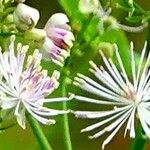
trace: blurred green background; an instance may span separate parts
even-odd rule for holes
[[[96,51],[94,51],[97,41],[92,44],[95,46],[88,45],[88,47],[85,43],[91,42],[95,40],[95,36],[90,33],[91,30],[94,30],[94,27],[90,26],[89,33],[81,36],[85,39],[83,40],[79,39],[79,37],[83,30],[78,29],[78,24],[83,27],[82,20],[83,19],[76,9],[76,5],[73,5],[79,2],[76,0],[68,0],[68,3],[70,3],[70,10],[65,7],[65,11],[68,13],[73,29],[75,35],[78,39],[80,44],[75,51],[79,52],[78,51],[78,47],[80,49],[79,53],[75,53],[72,59],[72,63],[70,64],[72,79],[77,72],[84,73],[88,74],[88,67],[89,69],[88,60],[92,59],[97,62],[99,62],[99,56]],[[29,125],[27,125],[27,129],[23,130],[17,125],[16,125],[9,129],[4,132],[0,133],[0,150],[39,150],[38,144],[31,130]],[[71,137],[73,148],[73,150],[100,150],[102,141],[106,138],[107,134],[95,140],[91,140],[87,138],[90,133],[80,133],[80,130],[90,124],[97,122],[97,120],[77,119],[72,115],[69,115],[69,121]],[[135,45],[135,49],[139,49],[142,48],[143,44],[147,37],[147,29],[142,32],[138,33],[125,33],[121,31],[111,31],[100,37],[100,41],[108,41],[113,43],[116,42],[122,51],[123,61],[128,63],[127,50],[128,52],[128,41],[134,41]],[[40,11],[41,17],[37,27],[42,28],[52,14],[58,12],[64,12],[64,8],[60,4],[60,0],[27,0],[26,3],[30,6],[37,8]],[[63,147],[63,132],[61,127],[62,125],[62,116],[56,116],[57,124],[48,127],[46,126],[42,126],[45,134],[52,146],[54,150],[65,150]],[[132,140],[127,136],[124,140],[123,131],[124,128],[121,128],[120,132],[113,139],[111,143],[106,146],[106,150],[128,150],[130,144]],[[104,106],[98,106],[76,102],[68,102],[68,107],[74,110],[102,110]],[[122,22],[127,22],[123,19],[127,14],[120,10],[116,10],[116,13],[114,10],[114,15]],[[150,8],[150,0],[139,0],[137,1],[144,9],[149,10]],[[60,70],[60,68],[51,64],[47,62],[43,62],[44,67],[47,68],[51,73],[51,70],[56,69]],[[80,93],[81,91],[74,87],[70,85],[68,87],[68,91],[76,93]],[[51,97],[61,96],[61,85],[60,87]],[[61,110],[61,104],[56,104],[49,107],[60,108]],[[111,0],[112,5],[116,3],[122,0]],[[79,19],[73,19],[79,16]],[[147,150],[150,148],[147,144]],[[96,23],[96,20],[92,21]],[[81,56],[79,57],[80,52]],[[104,3],[108,1],[104,1]],[[81,18],[81,22],[79,21]],[[87,37],[92,36],[94,37]]]

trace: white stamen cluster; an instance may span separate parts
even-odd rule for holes
[[[76,111],[74,112],[77,117],[93,119],[101,119],[101,121],[82,129],[82,132],[86,132],[91,131],[100,127],[104,127],[104,128],[89,138],[97,138],[101,136],[105,133],[109,132],[110,134],[102,144],[102,149],[109,143],[121,127],[126,123],[125,136],[129,129],[131,139],[135,137],[135,119],[137,115],[140,121],[144,131],[146,135],[150,138],[150,101],[149,103],[150,97],[150,71],[149,67],[150,61],[150,53],[149,53],[145,63],[144,59],[146,48],[146,42],[142,51],[141,56],[138,67],[136,67],[133,49],[133,43],[131,43],[131,64],[132,76],[133,80],[129,80],[126,72],[121,58],[119,54],[117,46],[115,44],[115,51],[117,60],[119,65],[119,70],[110,58],[108,59],[104,56],[102,52],[101,53],[104,62],[107,69],[106,71],[102,66],[98,67],[94,62],[90,61],[91,68],[90,70],[92,73],[102,84],[100,84],[92,79],[79,73],[75,79],[74,84],[82,89],[91,93],[97,96],[103,97],[106,100],[100,100],[76,95],[75,98],[76,99],[83,102],[87,102],[96,104],[114,106],[114,108],[106,111]]]
[[[14,46],[15,38],[13,35],[11,38],[11,42],[7,52],[2,53],[0,50],[0,67],[1,77],[2,75],[0,82],[0,98],[1,106],[2,110],[7,110],[9,109],[13,111],[18,123],[21,127],[25,129],[25,114],[26,112],[30,113],[33,117],[43,124],[54,124],[55,120],[46,118],[48,117],[60,114],[68,113],[68,111],[51,109],[43,106],[44,103],[58,102],[61,101],[69,100],[69,98],[64,97],[60,98],[56,98],[46,99],[45,97],[52,93],[59,85],[58,81],[60,74],[58,71],[54,71],[51,77],[47,77],[47,71],[42,69],[40,65],[42,57],[38,50],[34,51],[33,55],[29,55],[26,63],[26,53],[28,49],[28,46],[23,46],[20,44],[17,45],[17,49],[16,56],[14,51],[15,47]]]

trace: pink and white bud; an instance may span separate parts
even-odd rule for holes
[[[69,50],[73,45],[74,37],[73,32],[72,34],[71,29],[69,25],[67,24],[69,21],[68,17],[65,14],[61,13],[57,13],[53,15],[52,15],[46,24],[44,28],[45,31],[47,35],[47,39],[43,47],[50,55],[49,56],[52,61],[56,60],[56,62],[61,62],[56,64],[62,64],[67,56],[69,56],[70,51]],[[57,58],[61,58],[62,59],[56,59]],[[54,57],[51,56],[55,56],[55,60]],[[57,54],[57,57],[56,56]]]
[[[22,3],[21,3],[19,4],[18,4],[16,9],[13,14],[14,22],[17,28],[21,29],[22,30],[27,30],[35,26],[36,26],[37,23],[39,19],[40,15],[39,16],[39,11],[36,9],[28,6]]]
[[[43,55],[44,59],[49,60],[50,60],[54,63],[60,66],[63,66],[64,62],[65,59],[70,55],[70,51],[69,50],[67,51],[64,49],[62,49],[55,45],[51,39],[46,38],[46,40],[43,46]]]

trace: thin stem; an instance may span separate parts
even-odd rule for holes
[[[64,146],[65,150],[72,150],[72,145],[71,140],[69,127],[69,123],[68,114],[64,114],[63,117],[63,124],[64,140]],[[70,51],[72,52],[71,56],[75,56],[74,55],[75,49],[78,47],[75,47],[79,45],[77,43],[80,43],[82,40],[82,38],[81,38],[86,30],[88,26],[91,22],[90,22],[92,19],[93,15],[88,16],[90,17],[90,21],[86,22],[83,24],[82,29],[78,35],[77,39],[76,37],[76,45],[74,42],[74,48]],[[64,77],[63,81],[62,82],[62,96],[66,96],[66,85],[67,75],[63,72],[65,72],[65,68],[66,70],[67,68],[70,64],[71,61],[70,61],[72,57],[70,57],[68,60],[67,59],[63,68],[62,73],[64,73]],[[63,110],[67,110],[67,103],[64,101],[62,106]]]
[[[88,20],[84,21],[82,25],[82,27],[80,31],[77,35],[76,39],[76,43],[80,43],[83,39],[84,34],[87,30],[92,21],[93,17],[94,17],[93,14],[91,14],[88,16]]]
[[[140,125],[137,130],[137,133],[135,138],[131,146],[130,150],[144,150],[145,149],[145,145],[147,141],[147,139],[146,134],[145,136],[142,128],[141,125]]]
[[[150,20],[149,18],[148,23],[147,36],[147,55],[149,53],[150,49]]]
[[[135,138],[134,142],[132,143],[131,150],[144,150],[145,145],[146,141],[145,139],[138,137],[140,138]]]
[[[65,150],[72,150],[71,137],[70,138],[69,124],[68,115],[66,114],[64,114],[63,119],[63,126],[64,138]],[[66,96],[66,77],[64,77],[62,84],[62,96]],[[63,110],[67,110],[67,104],[64,100],[63,105]]]
[[[145,13],[145,11],[141,9],[143,8],[139,8],[136,6],[138,6],[134,1],[134,4],[136,8],[134,11],[134,12],[139,14],[140,15],[146,14]],[[126,7],[118,3],[116,3],[116,8],[119,8],[127,12],[128,12],[132,9],[127,7]]]
[[[38,142],[41,149],[42,150],[52,150],[52,149],[48,141],[43,132],[41,127],[37,121],[28,113],[27,115],[26,113],[26,116],[30,125],[35,136]]]

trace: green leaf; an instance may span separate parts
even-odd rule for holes
[[[142,19],[142,17],[140,16],[128,16],[130,17],[126,17],[126,20],[131,23],[141,23]]]
[[[79,10],[75,8],[79,7],[78,6],[78,1],[76,0],[71,0],[71,3],[70,0],[60,0],[59,2],[64,9],[66,13],[70,16],[71,16],[77,12]]]

